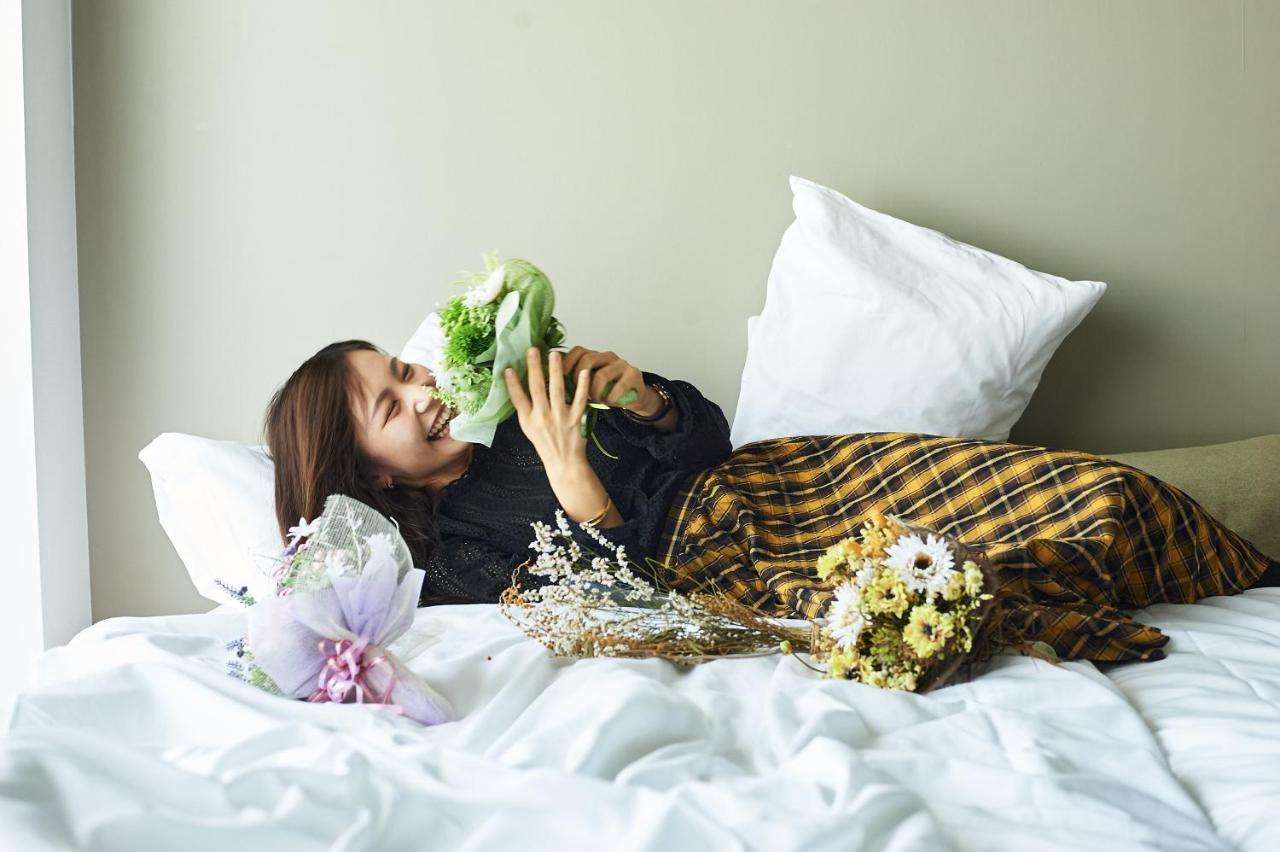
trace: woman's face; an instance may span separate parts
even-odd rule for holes
[[[391,483],[437,490],[462,475],[469,464],[474,447],[471,443],[453,439],[446,424],[443,435],[434,439],[427,437],[431,428],[447,411],[440,400],[429,394],[427,387],[435,387],[435,377],[425,366],[403,362],[378,351],[358,350],[347,354],[359,388],[349,401],[356,426],[357,444],[375,465],[375,487],[385,487]]]

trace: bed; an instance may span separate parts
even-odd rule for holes
[[[684,669],[658,659],[557,661],[489,605],[428,607],[389,649],[450,701],[458,720],[428,729],[370,706],[311,704],[276,697],[226,675],[227,645],[245,633],[245,613],[232,603],[202,614],[106,618],[40,657],[30,683],[18,694],[0,751],[0,848],[19,850],[259,850],[538,849],[683,850],[1277,850],[1280,839],[1280,587],[1181,605],[1158,605],[1134,614],[1170,635],[1166,660],[1110,666],[996,656],[975,679],[921,696],[821,678],[792,656],[722,660]],[[765,310],[753,320],[733,445],[778,434],[834,434],[885,429],[1006,439],[1054,349],[1096,301],[1104,285],[1053,278],[866,209],[795,177],[798,216],[775,260]],[[160,519],[198,590],[212,598],[225,588],[253,588],[254,567],[227,574],[246,554],[278,549],[270,461],[261,449],[167,433],[139,454],[153,476]],[[1114,456],[1186,490],[1215,516],[1275,557],[1280,546],[1280,434],[1212,447]],[[909,297],[931,281],[920,258],[947,266],[938,280],[975,315],[879,331],[923,334],[932,346],[950,329],[961,352],[989,342],[992,350],[974,362],[895,339],[898,352],[934,352],[932,360],[891,359],[860,334],[811,335],[812,316],[861,305],[840,295],[855,282],[872,304]],[[942,419],[903,422],[896,407],[906,386]],[[883,399],[860,389],[855,406],[845,405],[850,374],[883,378]],[[853,226],[884,232],[882,241],[836,239]],[[910,302],[878,314],[914,318]],[[416,333],[400,358],[419,362]],[[831,387],[795,385],[799,376]]]
[[[1280,842],[1280,589],[1266,588],[1186,605],[1157,605],[1136,614],[1172,636],[1165,661],[1108,666],[997,656],[980,678],[921,696],[820,679],[792,657],[722,660],[684,670],[659,660],[556,661],[506,621],[495,604],[420,608],[414,626],[391,649],[453,702],[460,720],[428,729],[375,708],[285,701],[225,675],[226,642],[242,634],[244,614],[230,603],[204,614],[106,618],[40,658],[34,677],[16,701],[0,754],[0,821],[5,849],[196,850],[422,849],[1048,849],[1275,850]]]

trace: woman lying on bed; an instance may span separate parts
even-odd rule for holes
[[[596,520],[600,530],[640,566],[650,556],[665,566],[666,580],[681,589],[709,583],[770,615],[820,617],[831,598],[812,568],[828,546],[855,533],[873,507],[980,546],[996,568],[1000,591],[995,602],[1019,642],[1044,641],[1061,657],[1114,661],[1161,659],[1168,637],[1121,612],[1159,602],[1187,602],[1280,582],[1280,565],[1216,520],[1184,492],[1133,467],[1079,451],[911,433],[883,432],[763,440],[732,450],[724,413],[691,384],[640,370],[615,354],[579,348],[550,354],[546,372],[536,349],[529,350],[528,388],[509,375],[506,382],[518,414],[498,426],[491,448],[451,438],[447,412],[430,392],[436,378],[424,366],[401,362],[363,340],[328,345],[301,365],[272,398],[266,417],[267,441],[275,463],[277,516],[282,534],[298,517],[315,518],[329,493],[347,493],[395,519],[425,578],[421,603],[495,602],[508,584],[539,585],[525,569],[534,520],[554,525],[558,507],[573,522]],[[612,405],[596,421],[596,436],[613,458],[581,435],[578,424],[589,400]],[[631,405],[615,405],[629,386],[644,389]],[[565,400],[566,373],[578,377],[575,397]]]

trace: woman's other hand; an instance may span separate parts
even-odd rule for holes
[[[583,370],[591,371],[588,401],[626,409],[646,417],[661,408],[662,401],[654,390],[645,383],[642,371],[611,351],[598,351],[575,345],[564,357],[563,371],[566,376],[572,371],[577,371],[580,383]],[[634,391],[633,398],[625,399],[629,391]]]
[[[565,375],[560,351],[551,351],[547,370],[550,375],[544,379],[540,349],[532,347],[527,351],[528,371],[528,394],[522,386],[517,373],[509,367],[503,375],[522,430],[534,447],[550,477],[586,466],[586,439],[579,427],[587,406],[587,369],[580,372],[573,401],[566,400]]]

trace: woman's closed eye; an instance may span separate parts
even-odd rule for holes
[[[388,413],[385,423],[390,421],[395,416],[399,409],[399,404],[398,400],[394,400],[388,408]],[[413,366],[405,363],[402,373],[402,381],[409,381],[413,373]]]

